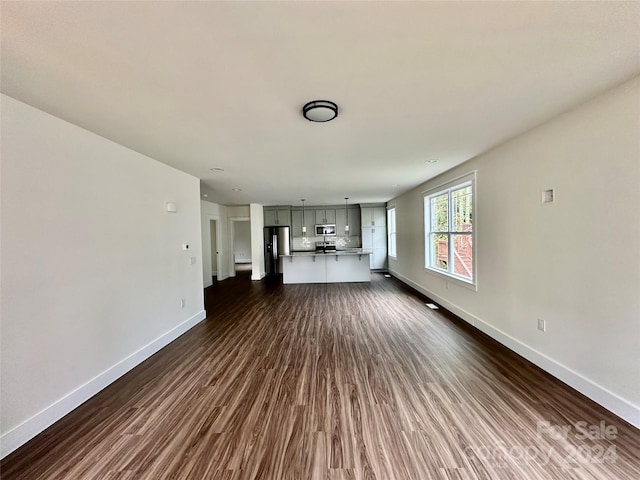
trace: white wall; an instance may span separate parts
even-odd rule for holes
[[[640,81],[639,77],[440,176],[389,202],[397,207],[397,261],[388,260],[391,272],[429,295],[467,320],[635,425],[640,426],[640,235]],[[478,270],[478,292],[458,286],[424,270],[423,209],[423,191],[473,170],[477,170],[477,204],[474,209]],[[557,202],[553,205],[540,205],[541,189],[556,188]],[[547,320],[547,332],[537,331],[537,317]]]
[[[260,280],[265,277],[264,238],[264,217],[263,206],[258,204],[250,204],[251,234],[252,268],[251,280]]]
[[[239,221],[235,222],[234,231],[234,258],[236,263],[252,263],[251,252],[251,225],[250,221]]]
[[[2,195],[1,406],[2,456],[9,453],[205,317],[203,305],[199,180],[2,94],[1,120]],[[165,202],[176,202],[178,213],[167,213]],[[183,241],[190,245],[188,252],[181,249]]]
[[[228,207],[205,201],[201,201],[202,243],[203,247],[203,267],[202,271],[204,287],[212,286],[212,280],[211,235],[210,220],[217,220],[217,234],[218,238],[217,245],[219,253],[217,279],[223,280],[229,277],[229,264],[230,252],[228,236],[228,215],[227,211]]]
[[[238,206],[227,206],[228,212],[228,216],[231,218],[239,217],[246,218],[250,217],[250,205],[240,205]]]

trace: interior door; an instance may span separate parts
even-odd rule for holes
[[[217,278],[218,274],[218,260],[217,237],[217,220],[210,220],[210,227],[211,249],[211,266],[212,276]]]

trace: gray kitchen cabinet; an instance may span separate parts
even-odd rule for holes
[[[291,226],[291,209],[288,207],[264,207],[264,226]]]
[[[292,218],[291,229],[291,233],[292,237],[298,237],[302,236],[302,210],[292,210],[291,214]]]
[[[277,225],[276,221],[277,217],[277,214],[275,209],[269,209],[265,207],[263,210],[264,216],[264,225],[266,226],[270,226]]]
[[[314,211],[306,209],[304,213],[304,223],[303,220],[303,213],[301,209],[292,209],[291,215],[292,217],[292,226],[291,233],[293,237],[310,236],[315,236],[315,215]],[[306,228],[306,235],[303,235],[302,230],[303,224]]]
[[[356,236],[361,235],[361,215],[359,207],[350,207],[348,210],[348,218],[350,229],[350,235]]]
[[[315,213],[315,220],[316,224],[336,224],[336,209],[318,209],[316,206]]]
[[[306,226],[307,232],[306,236],[315,236],[315,217],[312,212],[309,211],[305,211],[304,218],[304,225]]]
[[[361,230],[360,211],[358,207],[349,207],[348,209],[342,208],[336,208],[336,221],[337,235],[341,235],[356,236],[361,234]],[[347,220],[349,225],[349,232],[345,234],[345,227],[347,224]]]
[[[346,222],[346,213],[345,209],[336,209],[336,228],[338,236],[348,235],[352,234],[350,233],[345,232]]]
[[[386,269],[387,255],[387,241],[386,228],[384,227],[372,226],[364,226],[362,229],[362,249],[371,251],[370,260],[370,268],[374,270],[381,270]]]
[[[386,226],[386,209],[383,205],[379,207],[365,207],[361,208],[362,227],[369,226]]]
[[[382,226],[386,227],[387,218],[386,207],[374,207],[373,210],[373,218],[374,226]]]

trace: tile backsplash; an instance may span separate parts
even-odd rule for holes
[[[316,242],[335,240],[337,250],[351,248],[361,248],[362,245],[360,236],[347,236],[325,237],[319,236],[317,237],[309,236],[303,237],[293,237],[292,248],[293,251],[314,251],[316,247]]]

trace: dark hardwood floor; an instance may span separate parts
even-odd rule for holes
[[[284,285],[271,281],[251,282],[244,271],[235,278],[216,283],[206,290],[207,319],[1,462],[1,479],[265,479],[270,480],[344,479],[415,480],[440,479],[636,479],[640,470],[640,432],[623,421],[443,310],[431,311],[424,306],[425,299],[395,280],[375,274],[372,284]],[[591,436],[610,438],[584,439],[584,430],[592,425]]]

